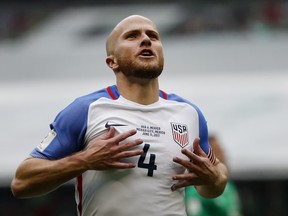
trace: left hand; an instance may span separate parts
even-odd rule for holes
[[[178,182],[172,185],[171,189],[176,190],[180,188],[192,185],[197,186],[201,185],[205,185],[209,186],[214,184],[219,175],[218,171],[215,165],[212,164],[205,152],[201,149],[200,144],[200,139],[196,138],[193,143],[194,152],[187,149],[182,149],[182,153],[187,156],[191,160],[185,160],[178,157],[173,157],[173,161],[185,167],[188,171],[188,173],[174,175],[172,178],[174,180],[178,180]],[[216,158],[216,163],[220,162]]]

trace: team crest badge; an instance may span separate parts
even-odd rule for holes
[[[189,141],[188,134],[188,129],[187,125],[178,123],[175,123],[171,122],[172,133],[174,141],[178,144],[183,148],[187,145],[188,145]]]

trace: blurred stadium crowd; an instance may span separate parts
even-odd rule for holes
[[[176,1],[183,12],[182,22],[176,26],[172,26],[170,31],[166,34],[196,34],[210,32],[237,31],[272,30],[282,31],[288,29],[288,1],[281,0],[235,1],[194,1]],[[116,1],[111,1],[105,4],[98,1],[63,1],[40,1],[27,3],[27,1],[9,1],[9,3],[0,3],[0,40],[8,40],[20,38],[34,28],[38,26],[55,13],[69,7],[96,7],[100,5],[115,4],[120,3]],[[171,1],[151,1],[155,4],[163,3],[171,3]],[[129,4],[129,1],[121,1],[121,5],[125,4]],[[134,4],[142,2],[140,1],[133,1]],[[145,4],[149,3],[150,1],[145,1]]]

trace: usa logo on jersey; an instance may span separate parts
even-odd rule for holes
[[[188,129],[187,125],[178,123],[171,122],[172,132],[173,137],[174,141],[178,144],[183,148],[187,145],[188,145],[189,141],[188,134]]]

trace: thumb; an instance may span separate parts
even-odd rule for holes
[[[202,149],[200,145],[200,138],[195,138],[193,142],[193,151],[196,155],[201,156],[207,156],[207,155]]]
[[[193,145],[194,153],[199,156],[208,157],[212,164],[214,164],[214,165],[218,163],[218,160],[214,154],[212,150],[211,146],[210,146],[208,154],[207,155],[201,147],[200,144],[200,139],[198,138],[196,138],[193,143]]]

